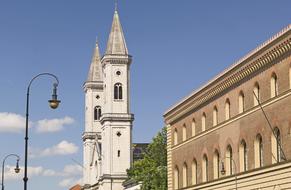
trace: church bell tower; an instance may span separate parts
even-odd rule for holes
[[[96,190],[123,190],[122,182],[127,178],[126,170],[131,167],[132,157],[132,124],[134,117],[130,110],[130,67],[132,59],[128,52],[122,28],[117,10],[115,10],[110,33],[108,39],[106,51],[101,59],[97,42],[96,44],[87,80],[84,85],[85,97],[85,131],[83,135],[84,149],[84,183],[85,189]]]

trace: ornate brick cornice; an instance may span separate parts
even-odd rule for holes
[[[189,96],[184,99],[176,105],[167,111],[164,115],[165,120],[168,125],[174,122],[178,119],[182,117],[190,111],[196,109],[204,103],[224,92],[242,81],[248,77],[253,75],[275,63],[275,61],[287,54],[291,52],[291,24],[289,26],[254,50],[241,59],[229,68],[216,77],[201,88],[194,92]]]

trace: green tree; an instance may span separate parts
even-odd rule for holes
[[[128,177],[142,183],[142,190],[167,190],[167,154],[166,145],[167,147],[166,138],[167,134],[165,126],[153,139],[151,143],[148,146],[143,156],[143,159],[136,161],[131,168],[127,171]]]

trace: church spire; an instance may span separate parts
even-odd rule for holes
[[[107,44],[106,55],[128,55],[128,52],[124,36],[118,13],[117,9],[117,5],[116,3],[115,8],[113,19],[111,30]]]
[[[102,81],[103,79],[102,74],[102,70],[100,58],[99,48],[98,43],[96,38],[96,43],[92,58],[90,68],[87,79],[87,82],[91,82]]]

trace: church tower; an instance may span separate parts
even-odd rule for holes
[[[128,52],[122,28],[117,10],[115,10],[106,50],[104,55],[101,59],[97,42],[93,56],[89,72],[88,78],[84,85],[85,95],[85,107],[86,111],[85,116],[85,131],[83,135],[84,149],[84,179],[85,189],[112,190],[123,190],[122,182],[127,178],[126,170],[131,167],[132,157],[131,148],[133,114],[130,111],[130,67],[132,59]]]

